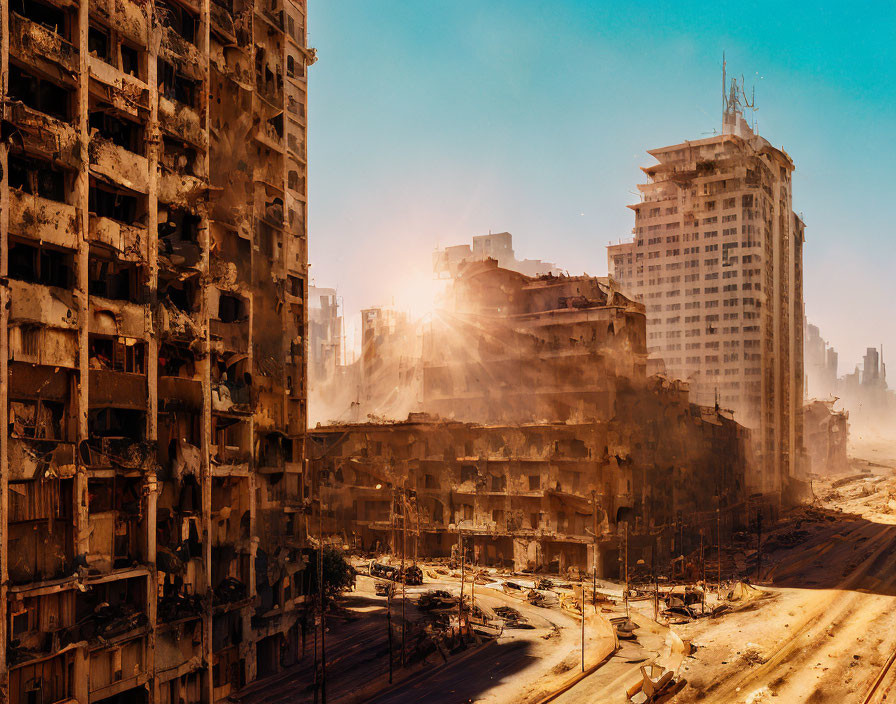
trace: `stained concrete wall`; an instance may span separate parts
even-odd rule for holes
[[[305,565],[305,528],[301,515],[305,418],[306,238],[306,73],[315,56],[306,46],[305,0],[276,3],[49,1],[0,5],[0,102],[4,127],[0,153],[0,468],[0,688],[8,701],[215,702],[264,673],[275,672],[295,659],[296,621],[304,606],[308,582],[290,578]]]

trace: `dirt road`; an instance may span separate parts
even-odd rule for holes
[[[850,481],[835,489],[828,480],[815,487],[828,512],[820,520],[802,523],[799,528],[809,534],[795,547],[775,553],[760,585],[764,594],[718,620],[702,620],[676,628],[682,637],[692,641],[697,650],[679,672],[689,684],[673,701],[760,704],[764,702],[892,702],[893,671],[882,674],[896,648],[896,518],[891,498],[896,492],[892,470],[880,466],[871,477]],[[878,678],[881,682],[871,697],[867,696]],[[835,513],[844,508],[855,513],[849,515]]]

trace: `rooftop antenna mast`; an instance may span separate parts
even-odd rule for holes
[[[723,119],[722,124],[722,132],[724,132],[724,119],[728,106],[726,95],[727,82],[726,79],[726,66],[725,53],[723,49],[722,79],[722,108],[723,106],[722,115]]]

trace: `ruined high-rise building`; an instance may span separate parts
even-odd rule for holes
[[[634,241],[607,247],[610,275],[646,306],[649,356],[663,359],[668,375],[689,381],[693,401],[735,410],[735,419],[754,429],[760,467],[751,482],[754,491],[777,493],[786,488],[788,479],[799,475],[802,448],[803,352],[803,298],[802,253],[805,224],[792,210],[791,177],[794,166],[789,156],[752,131],[743,118],[734,83],[724,113],[722,135],[648,151],[659,163],[643,169],[649,181],[639,186],[643,200],[635,206]]]
[[[306,0],[245,1],[17,0],[0,4],[2,129],[0,148],[0,496],[0,680],[5,702],[199,703],[220,701],[249,681],[271,674],[298,657],[298,613],[311,581],[303,559],[302,467],[305,418],[306,182],[306,69],[315,56],[306,46]]]
[[[308,301],[308,327],[309,347],[308,372],[309,386],[317,382],[322,383],[332,380],[340,368],[345,365],[343,343],[343,320],[340,310],[339,298],[335,289],[309,286]]]

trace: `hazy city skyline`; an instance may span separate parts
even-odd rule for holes
[[[512,231],[518,256],[550,259],[571,273],[606,274],[605,244],[629,237],[634,219],[626,205],[638,201],[635,185],[646,180],[639,167],[652,163],[646,149],[711,135],[721,122],[721,54],[726,51],[729,72],[755,85],[759,133],[794,158],[794,208],[806,220],[805,291],[807,317],[840,352],[840,374],[852,371],[869,344],[896,349],[884,292],[892,288],[886,269],[896,250],[885,208],[887,183],[883,170],[893,155],[893,30],[870,34],[860,18],[845,9],[808,12],[806,6],[703,12],[700,5],[628,8],[625,14],[604,3],[567,2],[548,7],[533,3],[369,4],[355,1],[311,5],[311,42],[324,58],[312,79],[317,98],[310,114],[311,201],[311,276],[319,286],[337,286],[350,321],[362,307],[392,302],[409,307],[429,278],[432,248],[469,241],[471,235],[504,230]],[[880,3],[879,28],[894,27],[896,11]],[[852,300],[863,301],[863,316],[844,303],[847,280]],[[776,21],[750,24],[749,36],[737,29],[760,14]]]

